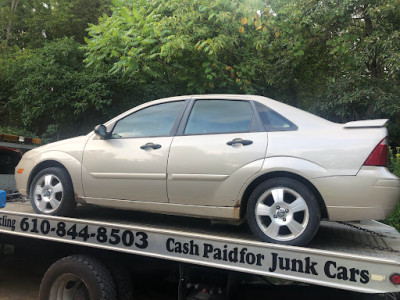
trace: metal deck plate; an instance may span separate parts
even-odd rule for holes
[[[364,255],[379,258],[388,258],[400,261],[400,235],[394,228],[376,221],[371,220],[354,223],[350,223],[362,228],[384,235],[383,237],[369,232],[365,232],[343,224],[335,222],[328,222],[322,221],[320,228],[316,236],[308,246],[310,248],[325,250],[342,252],[352,254]],[[87,207],[79,206],[76,211],[75,218],[88,220],[92,221],[123,224],[129,226],[146,226],[159,229],[160,227],[171,230],[178,231],[210,235],[219,235],[224,237],[258,242],[257,238],[253,236],[246,224],[240,226],[220,224],[211,224],[210,220],[177,216],[173,216],[133,211],[119,210],[94,206]],[[4,210],[12,212],[30,213],[34,213],[29,201],[25,202],[9,202]]]
[[[320,229],[313,241],[306,247],[299,247],[271,244],[258,241],[252,234],[246,224],[240,226],[216,224],[211,224],[209,220],[112,209],[94,206],[88,207],[78,206],[75,218],[52,217],[34,214],[29,202],[9,202],[5,209],[0,209],[0,232],[106,249],[161,258],[165,259],[269,276],[351,290],[371,293],[386,292],[400,292],[400,287],[390,283],[389,278],[392,273],[400,273],[400,234],[391,227],[372,221],[354,224],[360,228],[332,222],[322,222]]]

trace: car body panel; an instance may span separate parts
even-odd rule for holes
[[[276,156],[274,157],[267,157],[265,160],[261,172],[257,175],[270,173],[275,172],[286,172],[296,174],[307,179],[314,178],[329,176],[329,171],[319,165],[315,163],[301,158],[286,156]]]
[[[142,138],[103,140],[92,132],[85,136],[59,142],[40,147],[26,153],[17,167],[25,169],[22,174],[16,174],[17,186],[21,193],[28,194],[27,187],[32,179],[31,174],[45,161],[55,161],[63,165],[71,176],[76,197],[79,201],[112,207],[178,214],[209,218],[239,219],[246,189],[258,178],[276,172],[292,173],[310,182],[321,195],[331,220],[356,220],[385,217],[397,202],[400,192],[399,179],[383,167],[367,167],[363,165],[369,155],[380,141],[387,136],[386,120],[357,121],[344,124],[336,124],[301,110],[265,97],[246,95],[193,95],[176,97],[149,102],[134,108],[105,123],[107,130],[111,131],[118,120],[148,106],[170,101],[187,100],[186,117],[190,103],[197,99],[216,99],[258,101],[293,122],[296,126],[294,130],[274,131],[258,130],[240,133],[197,135],[186,136],[178,133],[185,121],[184,116],[176,132],[170,136],[158,138]],[[254,141],[252,145],[233,147],[225,144],[235,138],[248,139]],[[149,142],[161,144],[161,151],[143,151],[140,146]],[[132,149],[141,150],[134,154]],[[94,152],[101,147],[100,152]]]
[[[399,198],[400,182],[398,178],[387,170],[385,167],[363,166],[356,176],[334,176],[311,179],[311,182],[323,196],[326,204],[330,220],[337,221],[349,220],[384,219],[394,208]]]
[[[158,202],[168,202],[166,187],[166,179],[167,161],[172,137],[153,137],[151,138],[139,138],[111,139],[105,140],[90,138],[85,148],[82,164],[82,177],[85,197],[98,198],[102,198]],[[148,143],[152,143],[161,145],[161,149],[140,149],[140,147]]]
[[[375,126],[386,124],[387,120],[368,120],[351,122],[344,124],[339,124],[328,121],[304,111],[273,100],[258,96],[253,96],[254,99],[273,109],[293,122],[298,126],[298,130],[294,131],[283,131],[269,132],[269,145],[266,157],[286,156],[284,157],[296,157],[311,161],[326,169],[328,172],[327,176],[344,175],[356,175],[371,152],[383,138],[387,137],[387,128]],[[338,159],[339,156],[344,159]],[[348,128],[344,127],[348,124]]]
[[[171,149],[168,165],[168,196],[171,203],[181,204],[202,205],[235,206],[241,186],[237,183],[243,183],[254,174],[261,169],[268,142],[267,132],[255,132],[253,133],[221,134],[186,136],[178,136],[174,138]],[[251,145],[244,146],[240,144],[231,146],[226,143],[236,138],[254,141]]]
[[[310,161],[319,165],[328,172],[323,176],[341,176],[356,175],[371,152],[383,138],[387,137],[387,132],[386,128],[374,128],[366,130],[360,129],[344,129],[340,126],[333,125],[330,129],[318,130],[304,130],[280,132],[269,132],[269,139],[270,141],[266,157],[277,157],[281,156],[288,157],[295,157]],[[341,157],[345,159],[337,159]]]
[[[15,169],[17,170],[21,168],[25,170],[21,173],[16,172],[15,176],[17,188],[21,194],[28,196],[29,192],[29,188],[28,186],[33,179],[32,172],[42,163],[50,161],[54,161],[64,166],[70,175],[72,181],[75,194],[78,197],[82,197],[83,193],[81,173],[81,164],[84,147],[88,138],[87,136],[81,136],[53,143],[36,148],[25,153],[20,162]]]
[[[388,121],[388,119],[377,119],[375,120],[363,120],[348,122],[344,124],[343,125],[344,128],[362,128],[371,127],[383,127]]]

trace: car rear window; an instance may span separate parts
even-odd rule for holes
[[[262,122],[266,131],[286,131],[297,130],[298,128],[296,125],[284,117],[268,107],[259,102],[255,102],[256,107]]]

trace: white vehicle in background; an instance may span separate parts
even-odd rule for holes
[[[384,219],[396,205],[400,194],[400,180],[387,169],[388,154],[386,120],[355,121],[344,124],[333,123],[301,110],[261,96],[239,95],[196,95],[176,97],[149,102],[134,108],[102,125],[87,135],[54,143],[32,150],[25,154],[16,169],[17,187],[22,194],[29,195],[35,211],[39,214],[68,216],[72,214],[77,202],[111,207],[239,222],[246,219],[253,233],[262,241],[294,245],[304,245],[311,241],[318,229],[321,218],[332,221],[346,221],[376,219]]]

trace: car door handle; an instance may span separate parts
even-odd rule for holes
[[[140,148],[144,150],[151,148],[154,149],[160,149],[161,147],[161,145],[159,144],[150,143],[146,143],[146,144],[141,146]]]
[[[235,144],[242,144],[244,146],[250,145],[254,142],[250,140],[244,140],[240,138],[236,138],[231,141],[227,142],[228,143],[226,144],[231,146]]]

